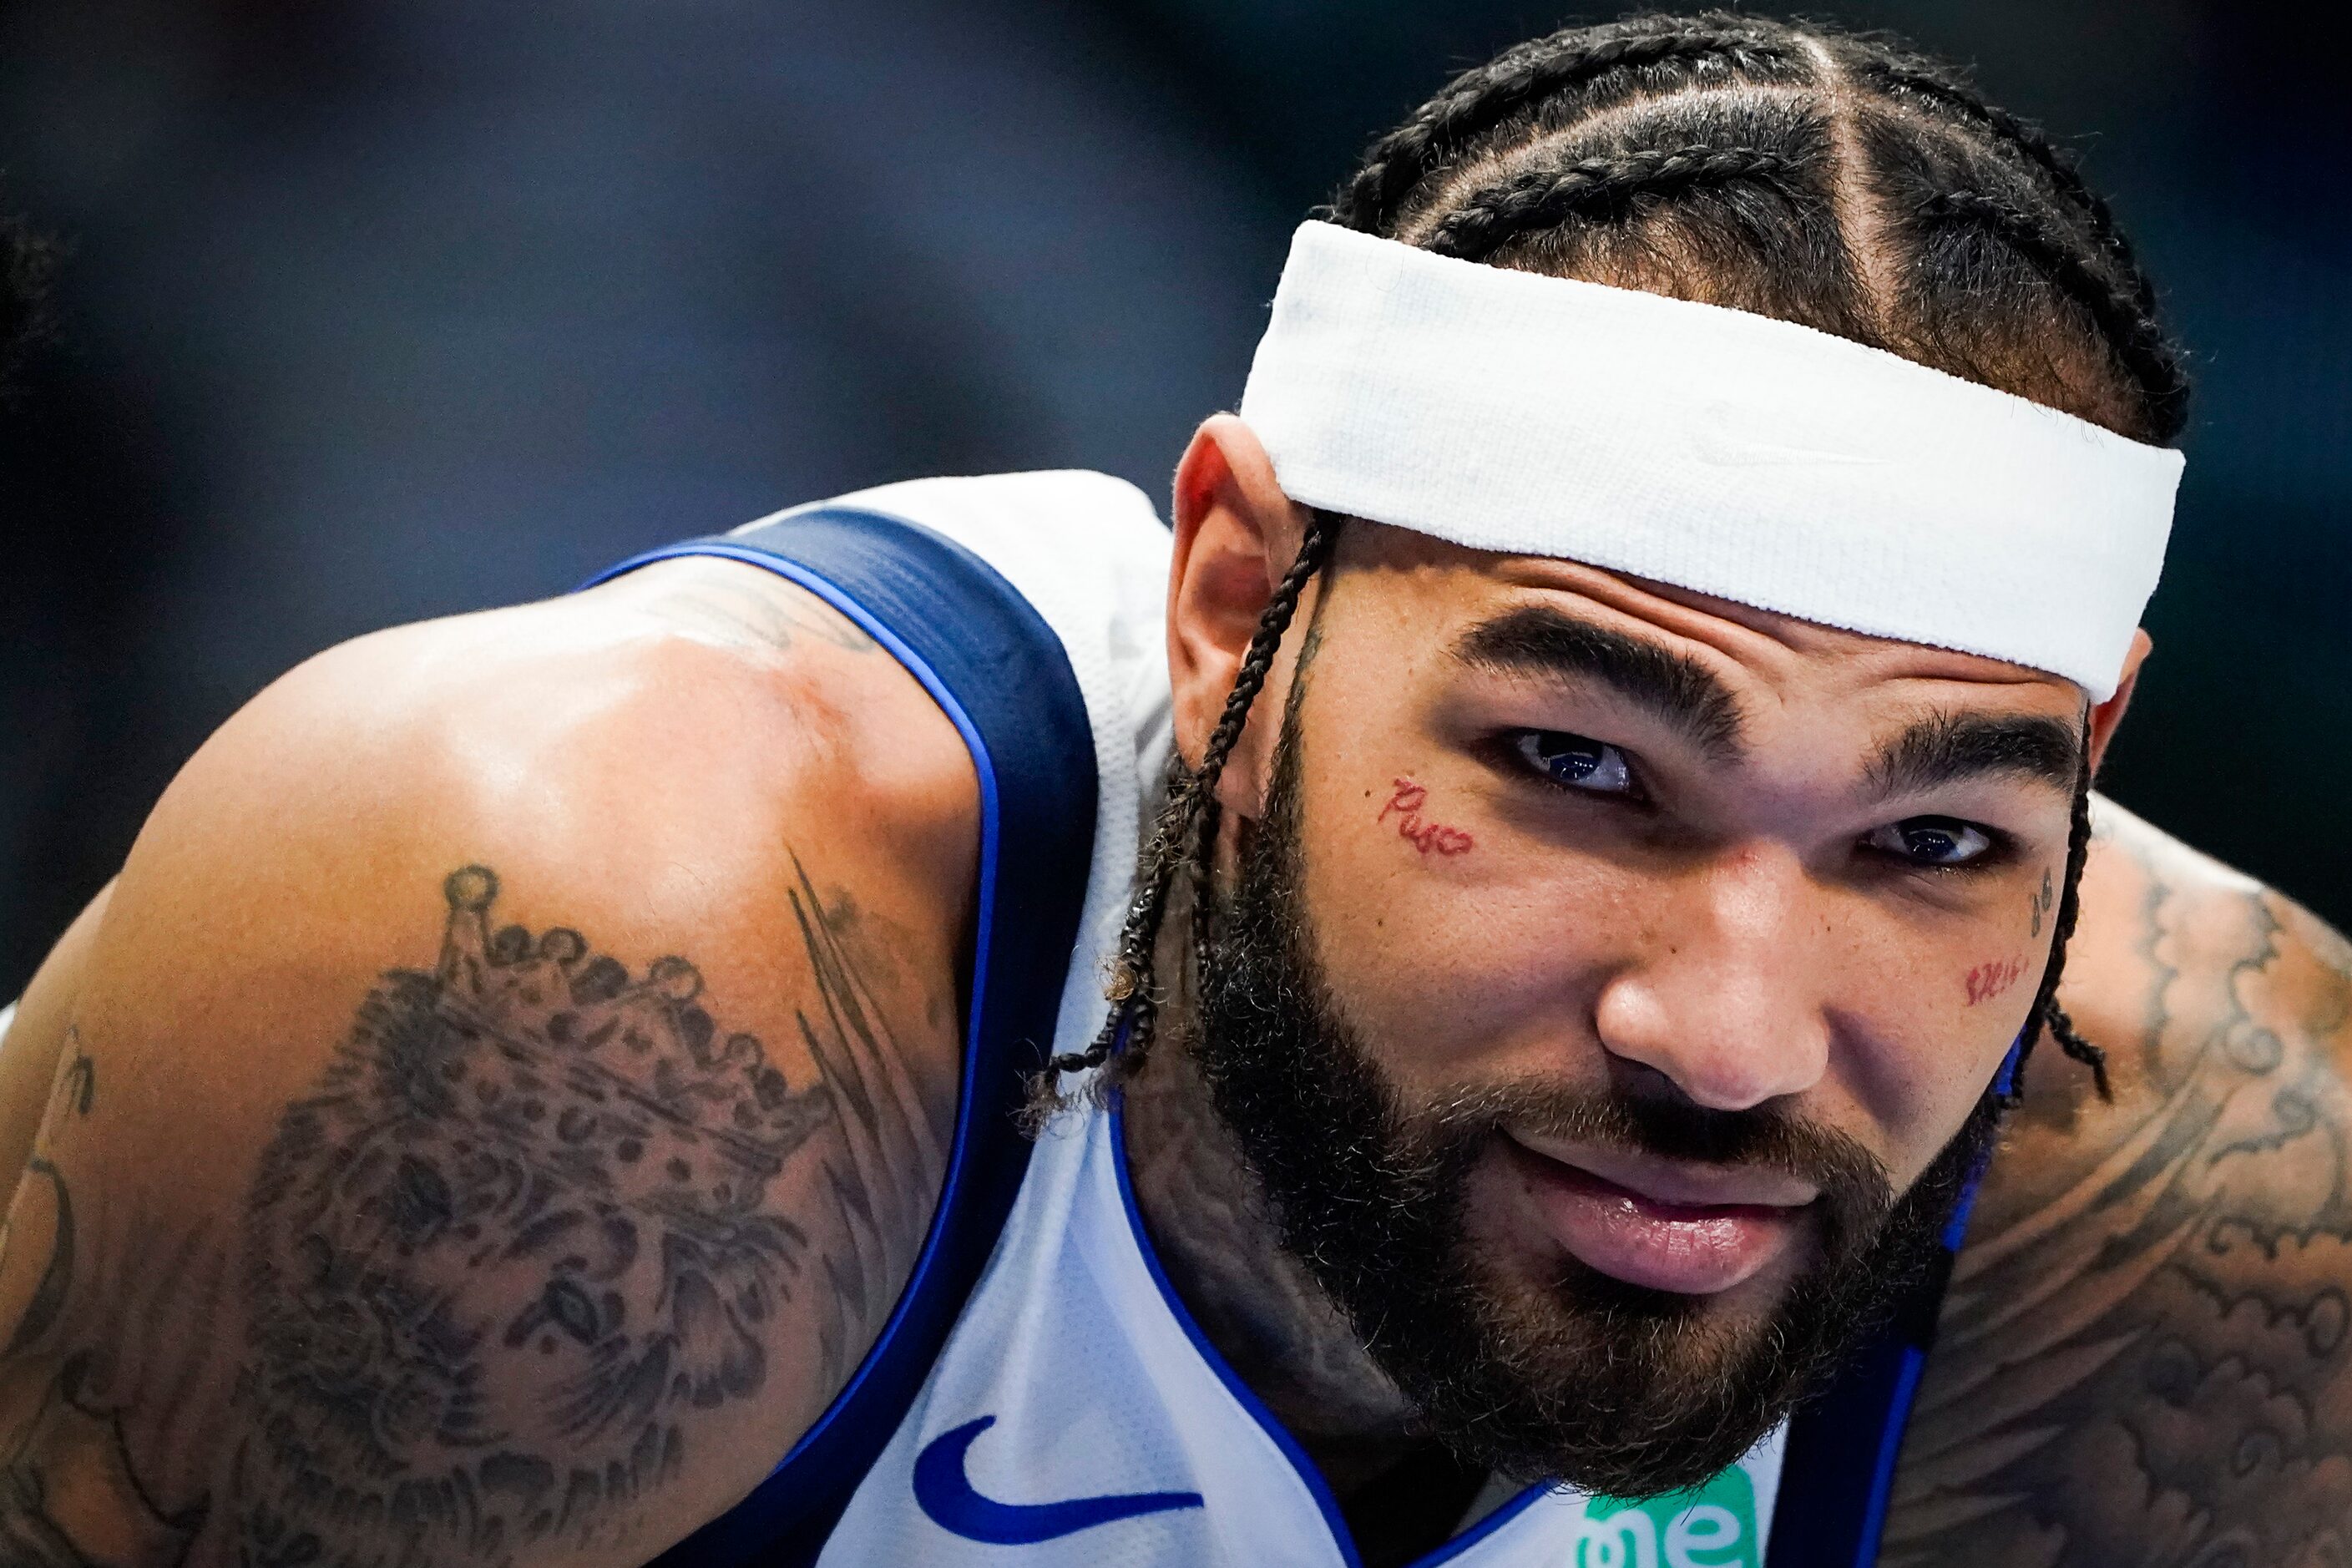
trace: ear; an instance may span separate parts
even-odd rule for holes
[[[1258,621],[1303,542],[1308,515],[1282,494],[1270,460],[1255,434],[1235,416],[1220,413],[1198,428],[1176,472],[1173,503],[1175,535],[1167,620],[1175,743],[1187,763],[1196,768],[1226,704]],[[1254,818],[1261,814],[1286,683],[1270,676],[1219,781],[1218,800],[1230,812]]]
[[[2142,665],[2152,648],[2152,640],[2144,628],[2136,630],[2116,689],[2111,697],[2090,709],[2088,739],[2094,773],[2101,766],[2115,732],[2129,705]]]

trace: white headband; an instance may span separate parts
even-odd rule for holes
[[[2158,579],[2183,460],[2179,453],[2128,440],[2079,419],[1820,331],[1741,311],[1441,257],[1402,243],[1309,221],[1297,229],[1240,408],[1294,501],[1414,530],[1475,549],[1564,558],[1882,637],[1984,655],[2069,678],[2101,701],[2113,693],[2136,626]]]

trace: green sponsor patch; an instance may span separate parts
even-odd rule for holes
[[[1753,1487],[1744,1468],[1735,1464],[1696,1489],[1639,1502],[1598,1497],[1589,1500],[1571,1568],[1761,1568],[1762,1553],[1758,1535]]]

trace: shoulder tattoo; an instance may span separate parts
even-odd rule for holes
[[[2144,984],[2147,1026],[2137,1042],[2143,1089],[2111,1107],[2022,1112],[1993,1169],[2011,1188],[1964,1249],[1906,1445],[1880,1561],[1893,1568],[1999,1563],[2017,1568],[2110,1568],[2117,1563],[2243,1568],[2352,1563],[2352,1209],[2346,1187],[2352,1119],[2340,1066],[2352,1047],[2352,949],[2305,912],[2252,885],[2176,876],[2164,847],[2124,846],[2146,876],[2136,954]]]
[[[287,1109],[258,1163],[234,1245],[215,1247],[247,1324],[223,1405],[226,1461],[194,1495],[163,1495],[134,1465],[140,1427],[168,1414],[111,1364],[138,1324],[65,1325],[23,1312],[0,1374],[39,1366],[54,1406],[127,1426],[117,1490],[140,1500],[157,1545],[128,1559],[46,1508],[87,1446],[17,1453],[0,1497],[0,1563],[169,1563],[208,1518],[240,1563],[384,1568],[512,1561],[520,1550],[629,1543],[650,1500],[691,1462],[700,1417],[770,1393],[780,1345],[837,1388],[878,1328],[919,1242],[945,1150],[936,1114],[913,1091],[880,1008],[843,940],[844,901],[828,910],[797,863],[791,900],[814,980],[795,1010],[792,1077],[761,1037],[724,1026],[692,962],[666,956],[637,972],[562,926],[538,931],[495,921],[499,878],[474,865],[446,878],[446,932],[433,969],[388,971],[373,987],[310,1093]],[[60,1184],[56,1267],[89,1289],[75,1259]],[[39,1557],[11,1555],[5,1542],[28,1531],[48,1542]]]

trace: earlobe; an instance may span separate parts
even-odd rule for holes
[[[1258,622],[1305,536],[1305,515],[1282,493],[1264,448],[1249,427],[1234,415],[1218,415],[1199,427],[1177,471],[1174,489],[1175,541],[1171,570],[1167,626],[1176,745],[1187,763],[1196,766],[1222,713]],[[1255,817],[1260,809],[1274,724],[1258,719],[1262,711],[1280,712],[1280,702],[1258,704],[1219,782],[1218,797],[1229,810]]]

